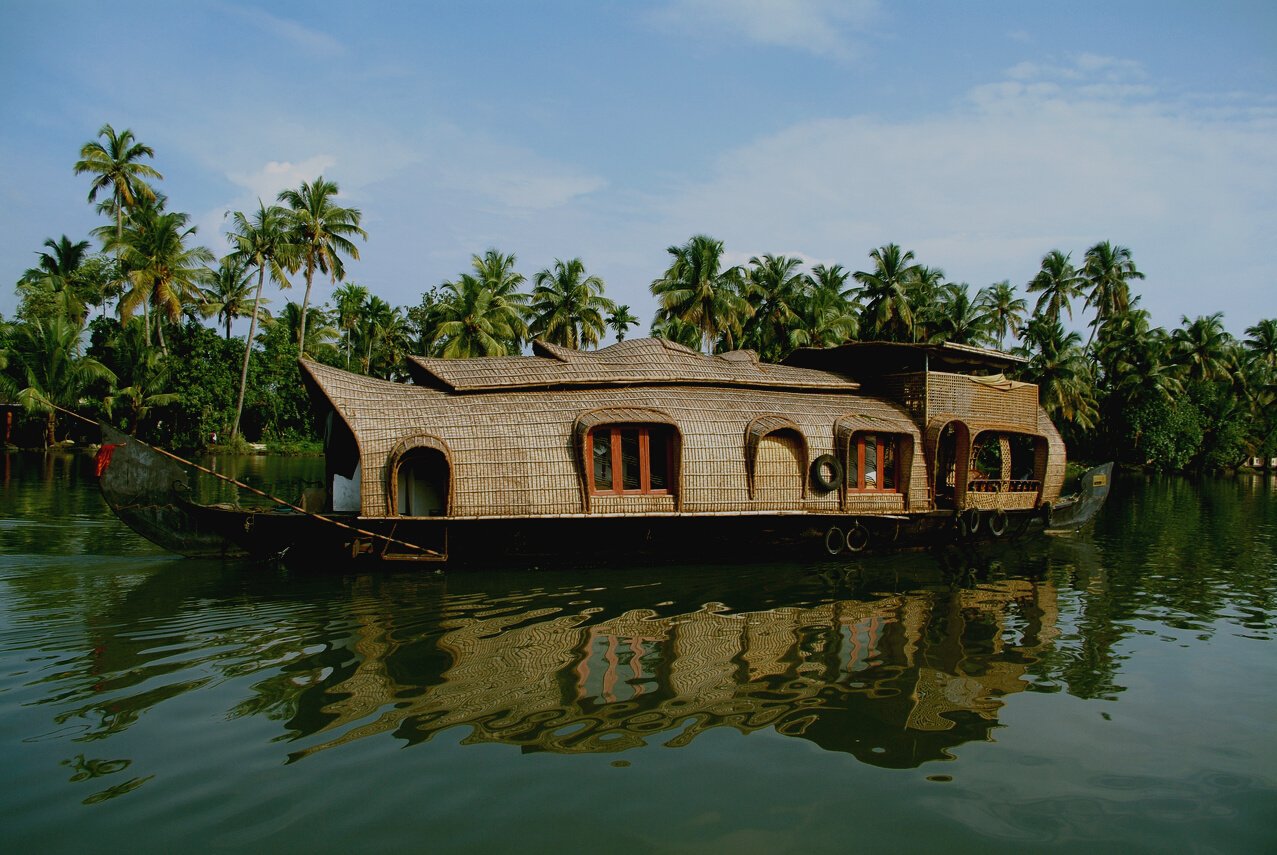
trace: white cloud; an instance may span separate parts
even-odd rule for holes
[[[894,240],[916,251],[921,262],[943,267],[951,278],[980,286],[1006,278],[1023,287],[1045,252],[1057,247],[1079,256],[1094,242],[1107,239],[1132,247],[1137,263],[1148,276],[1139,289],[1157,324],[1178,325],[1180,315],[1225,311],[1227,321],[1238,329],[1277,312],[1271,289],[1271,232],[1277,194],[1277,122],[1265,108],[1215,117],[1182,104],[1152,100],[1150,88],[1089,80],[1137,73],[1130,63],[1092,58],[1074,65],[1077,83],[1006,81],[979,87],[947,114],[897,122],[863,116],[802,123],[723,154],[711,180],[687,188],[669,201],[665,216],[688,234],[704,231],[724,240],[729,250],[741,257],[796,245],[814,256],[839,259],[848,269],[860,269],[870,248]]]
[[[312,181],[329,170],[338,162],[333,155],[319,154],[296,163],[288,161],[269,161],[252,173],[232,172],[227,174],[227,178],[234,184],[245,188],[248,192],[248,198],[255,202],[258,198],[268,203],[276,198],[279,192],[287,188],[295,188],[305,181]]]
[[[686,33],[700,33],[718,30],[759,43],[844,58],[853,54],[852,34],[861,30],[875,17],[878,7],[876,0],[674,0],[654,15],[656,19],[667,27]]]
[[[312,28],[293,20],[277,16],[258,8],[228,5],[222,7],[231,13],[249,21],[253,25],[273,36],[310,52],[325,55],[340,55],[346,52],[345,46],[331,35]]]

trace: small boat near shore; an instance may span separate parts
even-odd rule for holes
[[[277,510],[197,503],[189,486],[191,474],[176,458],[105,426],[98,464],[102,494],[119,519],[150,540],[181,555],[325,560],[372,559],[454,565],[495,561],[602,561],[839,555],[1016,537],[1030,531],[1077,529],[1098,514],[1109,489],[1111,463],[1085,473],[1079,494],[1064,498],[1065,443],[1038,403],[1037,386],[1006,378],[1020,360],[1009,354],[963,346],[866,343],[797,351],[780,365],[761,362],[748,350],[708,357],[669,341],[637,338],[595,351],[576,351],[537,341],[530,356],[452,360],[411,358],[411,383],[391,383],[303,359],[300,367],[325,433],[325,484]]]

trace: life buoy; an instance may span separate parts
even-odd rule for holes
[[[831,555],[836,556],[842,552],[846,544],[846,539],[842,530],[836,526],[831,526],[825,535],[824,544],[826,551]]]
[[[818,490],[825,492],[829,492],[837,488],[843,480],[843,469],[837,458],[831,454],[822,454],[812,462],[810,472],[811,480]]]
[[[863,551],[868,547],[871,538],[869,530],[861,523],[857,522],[846,532],[845,542],[848,550],[853,553],[858,553]]]
[[[1006,531],[1008,527],[1008,517],[1006,512],[1000,508],[993,511],[988,520],[988,528],[990,533],[995,537],[1001,537]]]

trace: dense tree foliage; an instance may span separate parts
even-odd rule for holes
[[[640,321],[628,306],[615,304],[581,258],[560,260],[526,280],[514,255],[492,248],[472,257],[470,269],[424,290],[417,305],[394,307],[363,285],[345,281],[345,259],[358,259],[361,212],[339,203],[337,183],[321,177],[279,194],[277,203],[229,215],[229,252],[221,259],[199,243],[188,214],[168,210],[168,199],[151,185],[163,176],[145,161],[155,154],[129,131],[106,125],[82,149],[73,171],[90,176],[89,199],[107,219],[94,233],[101,247],[64,235],[46,240],[16,285],[20,305],[12,322],[0,321],[0,404],[19,404],[29,416],[16,437],[27,443],[60,442],[70,429],[62,411],[110,419],[137,435],[175,447],[196,447],[219,437],[286,442],[313,440],[317,435],[297,358],[300,350],[309,358],[389,380],[403,380],[408,355],[456,358],[520,354],[534,337],[571,348],[598,347],[609,332],[620,342]],[[767,361],[781,361],[797,348],[836,346],[850,341],[945,342],[1012,350],[1026,360],[1018,375],[1039,385],[1041,402],[1067,437],[1074,454],[1174,469],[1231,467],[1250,456],[1277,457],[1277,319],[1258,319],[1238,342],[1227,332],[1220,314],[1184,319],[1172,331],[1152,326],[1132,285],[1143,278],[1129,248],[1105,240],[1088,247],[1075,267],[1071,251],[1053,247],[1021,291],[1008,280],[972,290],[893,242],[871,249],[864,269],[853,272],[838,264],[805,265],[799,257],[764,253],[733,267],[720,240],[700,233],[668,249],[668,266],[649,286],[658,306],[650,333],[708,354],[749,347]],[[273,315],[262,293],[267,282],[286,290],[298,274],[307,285],[300,303],[288,301]],[[330,302],[310,302],[316,272],[336,283]],[[231,328],[241,317],[249,320],[247,337],[234,338]]]

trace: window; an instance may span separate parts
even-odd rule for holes
[[[609,425],[595,428],[590,431],[588,445],[591,452],[592,469],[590,487],[593,494],[667,494],[671,492],[671,474],[673,470],[673,445],[671,428],[659,425]]]
[[[889,434],[857,433],[849,441],[846,472],[848,490],[870,490],[900,492],[899,450],[900,440],[898,436]]]

